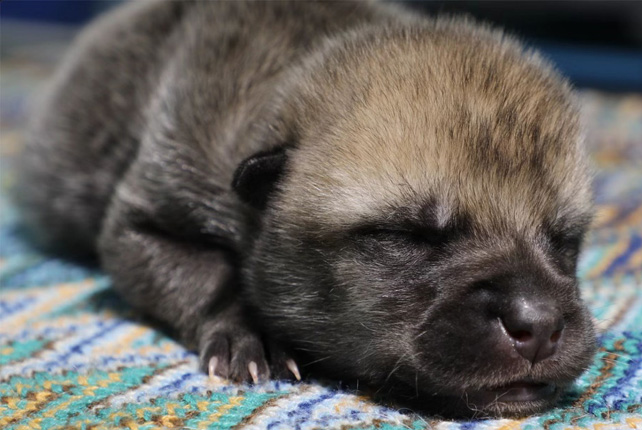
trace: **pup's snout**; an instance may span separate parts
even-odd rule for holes
[[[559,309],[551,302],[520,298],[515,300],[501,318],[501,322],[506,333],[510,338],[516,350],[520,355],[534,364],[551,356],[556,352],[564,327],[564,319]]]

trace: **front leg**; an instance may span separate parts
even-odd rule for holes
[[[103,267],[111,275],[114,287],[125,300],[137,309],[171,326],[187,347],[198,350],[202,369],[214,375],[240,382],[265,380],[271,377],[299,377],[298,369],[291,359],[273,345],[266,351],[261,335],[251,324],[251,319],[242,303],[242,292],[231,254],[209,243],[177,238],[157,227],[154,219],[141,207],[118,198],[117,193],[104,224],[99,249]]]

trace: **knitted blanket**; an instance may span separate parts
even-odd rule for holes
[[[38,253],[19,235],[18,216],[5,196],[12,182],[11,161],[20,149],[26,114],[25,99],[51,71],[47,63],[15,57],[2,60],[0,74],[0,143],[2,190],[0,197],[0,429],[91,429],[114,428],[147,429],[157,428],[222,429],[471,429],[642,429],[642,95],[608,95],[585,91],[581,97],[589,133],[587,142],[597,167],[595,186],[598,214],[584,251],[579,269],[583,294],[599,324],[599,350],[591,366],[553,411],[517,420],[440,421],[405,410],[397,410],[375,403],[369,398],[313,381],[290,383],[274,381],[257,386],[214,383],[197,370],[197,356],[141,319],[111,291],[109,279],[102,273]]]

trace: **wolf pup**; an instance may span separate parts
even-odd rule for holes
[[[576,107],[570,86],[546,62],[500,31],[463,19],[418,17],[396,5],[367,2],[133,2],[90,25],[63,62],[34,119],[21,164],[17,197],[27,223],[41,242],[79,256],[96,255],[122,297],[136,309],[171,326],[185,345],[199,351],[203,371],[239,382],[296,377],[304,370],[344,380],[355,380],[411,398],[441,413],[481,412],[492,415],[521,415],[543,410],[588,366],[595,348],[594,331],[575,276],[578,249],[591,218],[591,196]]]

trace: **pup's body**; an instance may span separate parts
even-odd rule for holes
[[[239,381],[297,374],[287,351],[332,376],[406,388],[429,403],[468,396],[469,407],[493,413],[526,413],[544,408],[588,364],[594,345],[591,323],[578,294],[574,274],[577,248],[590,217],[590,195],[570,90],[545,64],[499,33],[465,21],[420,19],[392,6],[373,3],[243,2],[154,2],[129,5],[88,28],[63,65],[34,122],[23,161],[18,200],[30,225],[45,244],[67,245],[67,251],[85,256],[96,252],[120,294],[134,306],[175,328],[184,342],[200,352],[204,369]]]

